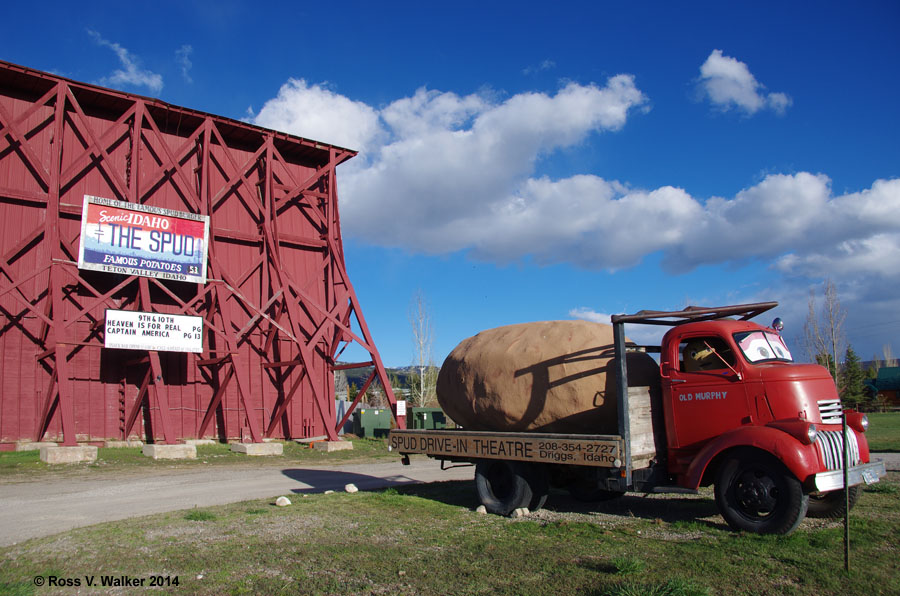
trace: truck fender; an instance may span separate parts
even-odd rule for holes
[[[812,475],[822,470],[815,444],[804,444],[784,431],[765,426],[745,426],[727,432],[705,445],[693,459],[685,475],[685,488],[697,489],[702,483],[709,464],[721,454],[731,449],[742,447],[756,448],[769,453],[783,463],[802,484]]]

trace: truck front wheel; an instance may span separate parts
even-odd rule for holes
[[[488,512],[501,515],[508,515],[518,508],[538,509],[542,506],[547,494],[546,474],[541,475],[542,469],[534,469],[526,463],[513,461],[487,460],[477,463],[475,473],[475,483],[479,499]]]
[[[765,453],[748,451],[732,456],[720,466],[715,487],[715,498],[720,513],[732,529],[763,534],[789,534],[795,529],[806,515],[809,499],[803,492],[800,482],[776,459]]]
[[[846,504],[843,491],[842,489],[823,493],[810,493],[809,498],[808,516],[816,518],[835,519],[842,517],[846,510]],[[860,491],[860,487],[857,485],[849,488],[849,506],[851,510],[854,507],[859,497]]]

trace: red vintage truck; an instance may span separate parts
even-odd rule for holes
[[[648,311],[612,317],[616,374],[618,434],[599,435],[455,430],[393,430],[388,443],[408,464],[409,454],[425,454],[445,462],[475,463],[475,485],[480,500],[489,512],[506,515],[519,508],[539,509],[545,502],[550,486],[566,488],[577,499],[599,501],[631,493],[690,493],[714,483],[717,508],[733,529],[759,533],[790,534],[806,516],[839,517],[856,502],[862,484],[874,483],[886,474],[883,461],[871,461],[865,433],[869,423],[865,414],[843,409],[830,373],[820,365],[795,363],[780,333],[779,319],[768,328],[749,320],[778,305],[774,302],[711,308],[692,307],[674,312]],[[659,353],[659,387],[628,387],[627,351]],[[624,324],[671,325],[660,346],[640,346],[625,342]]]

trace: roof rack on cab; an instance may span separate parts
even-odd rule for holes
[[[739,320],[748,320],[777,306],[778,302],[766,302],[761,303],[716,307],[704,307],[690,306],[680,311],[657,311],[643,310],[631,315],[623,314],[611,316],[611,323],[632,323],[674,326],[690,322],[719,319],[732,316],[739,316]]]

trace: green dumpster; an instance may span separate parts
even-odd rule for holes
[[[353,433],[359,437],[373,438],[378,437],[387,437],[391,427],[392,416],[390,410],[383,408],[365,408],[354,411],[353,418]]]
[[[440,408],[414,407],[410,409],[411,416],[410,417],[412,425],[411,429],[434,430],[444,429],[446,426],[446,416]]]

